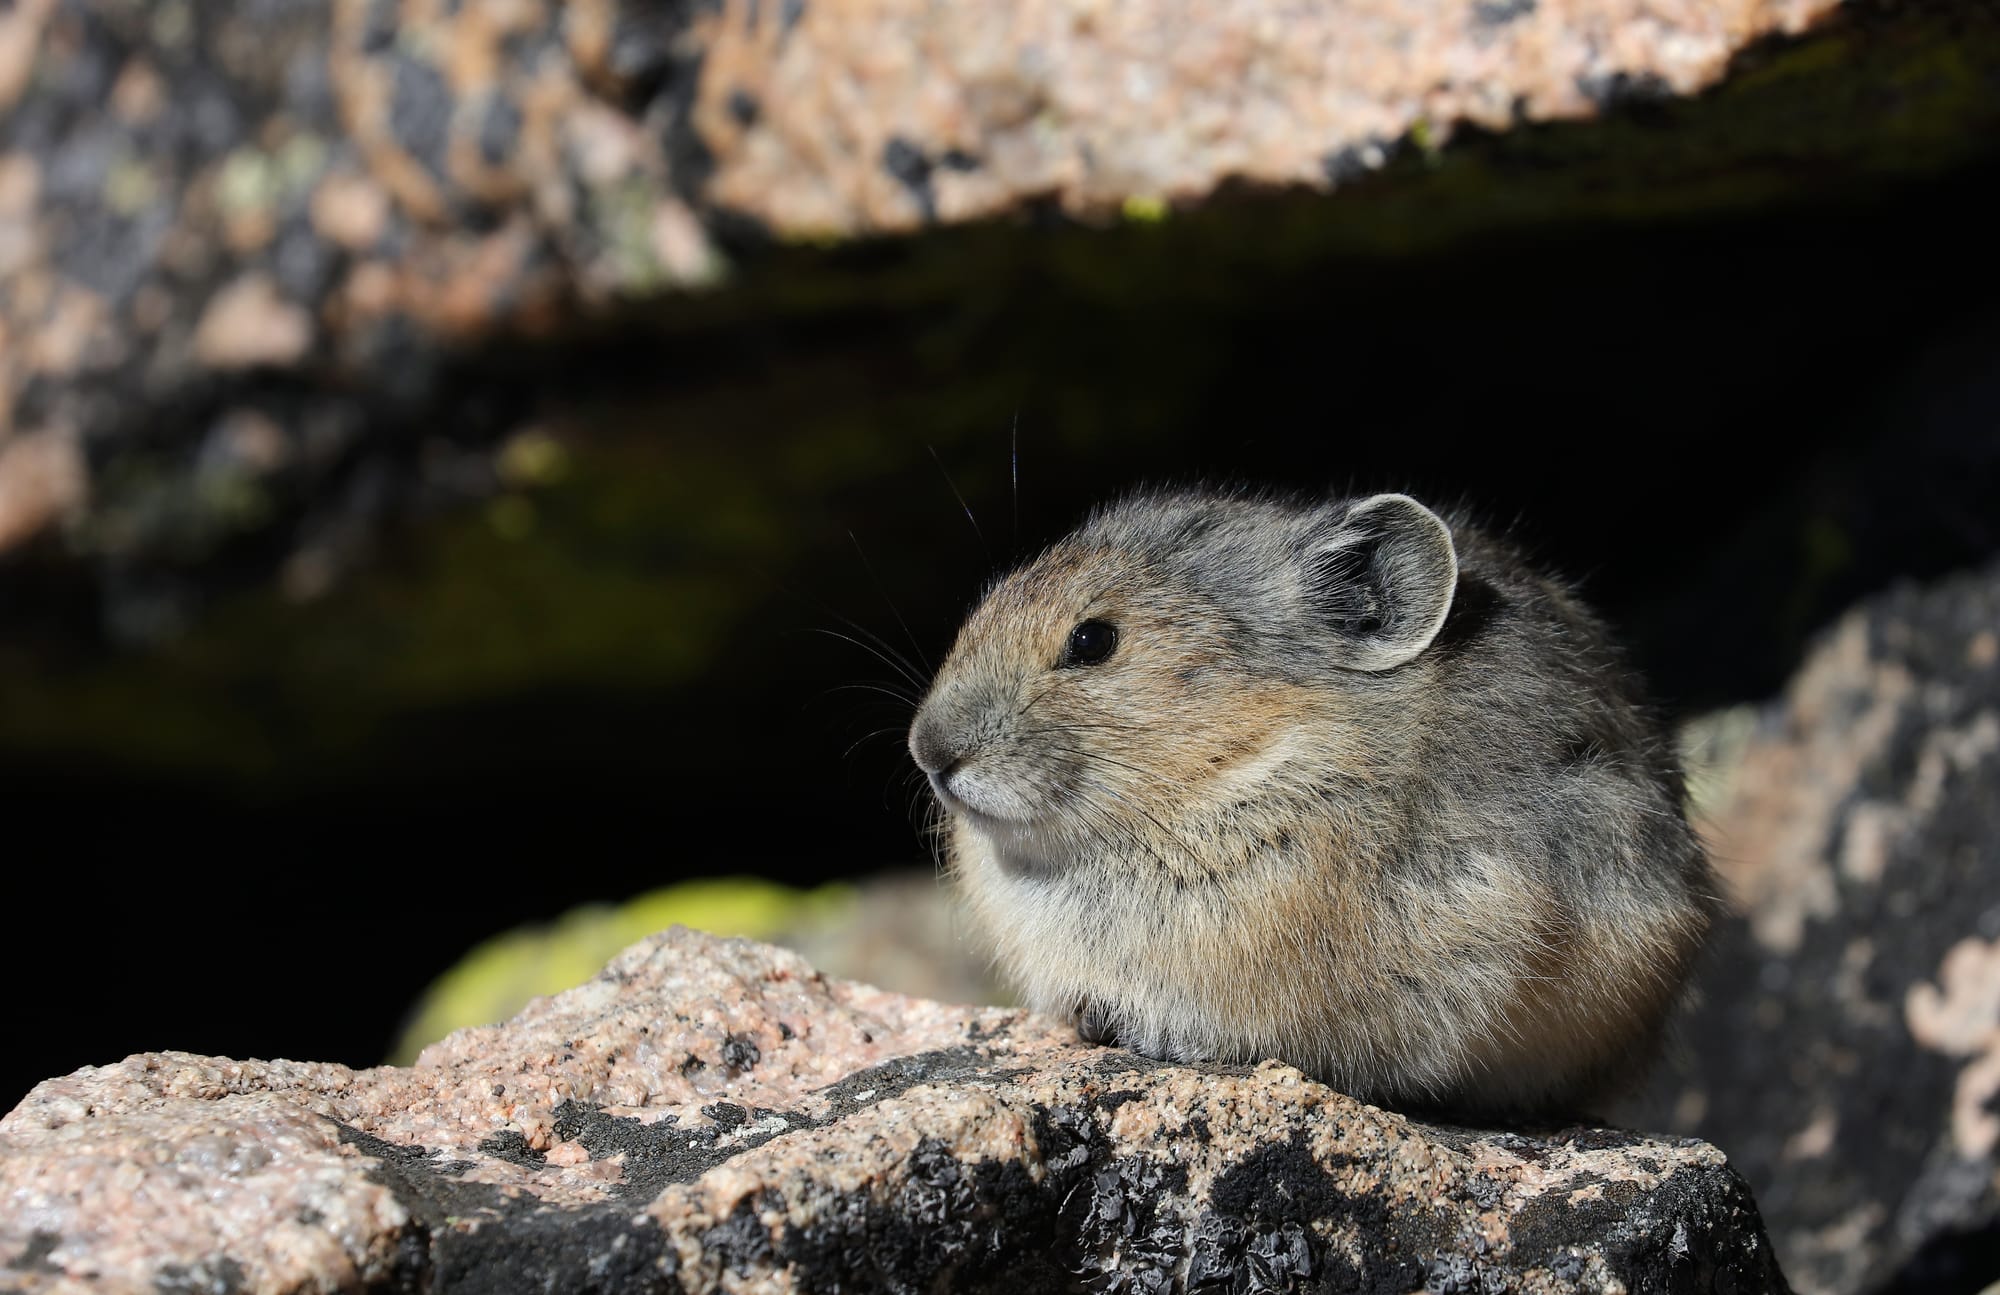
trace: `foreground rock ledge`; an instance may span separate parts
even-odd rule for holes
[[[950,1007],[822,977],[788,951],[676,928],[627,950],[590,984],[533,1005],[510,1023],[456,1033],[404,1070],[150,1054],[43,1083],[0,1123],[0,1289],[212,1291],[859,1291],[872,1290],[1359,1291],[1784,1290],[1749,1192],[1713,1146],[1582,1126],[1532,1135],[1425,1125],[1348,1099],[1281,1065],[1190,1069],[1076,1044],[1068,1032],[1016,1011]]]

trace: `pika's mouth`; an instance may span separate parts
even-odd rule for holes
[[[991,858],[1007,872],[1018,877],[1046,876],[1058,870],[1074,856],[1075,842],[1060,811],[1060,794],[1052,789],[1018,781],[1002,767],[974,758],[960,759],[943,768],[924,770],[940,805],[962,825],[984,840]]]
[[[1004,861],[1026,867],[1042,868],[1059,853],[1053,824],[1045,816],[1035,812],[1004,788],[995,788],[977,779],[960,774],[945,776],[930,774],[930,783],[944,809],[986,838]]]
[[[990,838],[999,839],[1018,835],[1027,825],[1016,824],[1008,820],[999,818],[958,802],[948,807],[955,815]]]
[[[947,810],[982,824],[1021,826],[1030,824],[1034,817],[1024,797],[1005,783],[968,761],[961,761],[946,769],[927,773],[931,787]]]
[[[1074,848],[1056,823],[1045,817],[1017,817],[995,813],[970,802],[947,787],[935,786],[941,779],[932,778],[940,803],[956,818],[986,841],[992,858],[1005,871],[1018,877],[1046,876],[1059,869]]]

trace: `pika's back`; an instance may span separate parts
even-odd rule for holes
[[[1562,585],[1471,525],[1396,494],[1313,503],[1210,490],[1139,494],[1097,512],[1074,533],[999,583],[970,617],[912,727],[911,748],[950,817],[950,852],[977,921],[1031,1004],[1158,1057],[1223,1060],[1282,1057],[1360,1096],[1492,1111],[1568,1108],[1599,1094],[1644,1058],[1711,916],[1707,867],[1684,818],[1673,748],[1600,625]]]

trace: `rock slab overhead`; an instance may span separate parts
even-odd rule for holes
[[[1252,1068],[1174,1067],[1076,1043],[1069,1033],[1015,1011],[950,1007],[825,978],[784,950],[675,929],[628,949],[586,986],[537,1002],[510,1023],[455,1033],[406,1069],[149,1054],[42,1083],[0,1123],[0,1288],[12,1290],[455,1291],[1119,1290],[1123,1292],[1785,1290],[1746,1187],[1711,1145],[1590,1127],[1504,1133],[1425,1124],[1352,1101],[1275,1062]]]
[[[569,5],[525,0],[270,0],[240,5],[22,0],[0,7],[0,550],[65,524],[85,553],[200,552],[257,516],[321,497],[357,438],[436,415],[442,365],[460,348],[496,336],[543,336],[620,302],[714,279],[721,231],[755,229],[782,239],[843,238],[1055,206],[1076,214],[1159,210],[1233,182],[1326,188],[1378,166],[1397,139],[1433,148],[1461,121],[1493,126],[1585,115],[1628,90],[1687,94],[1719,78],[1732,55],[1763,34],[1801,31],[1834,0],[1471,0],[1054,2],[939,6],[915,0],[577,0]],[[259,455],[234,452],[246,408],[280,428]]]
[[[1657,5],[1621,0],[1372,0],[1338,4],[1272,0],[1032,0],[1006,5],[933,5],[914,0],[784,0],[723,6],[702,37],[705,54],[691,121],[713,157],[703,183],[708,199],[788,233],[856,233],[987,216],[1045,198],[1080,214],[1114,209],[1130,199],[1199,199],[1229,180],[1325,187],[1375,168],[1393,142],[1417,130],[1436,143],[1463,121],[1498,130],[1528,121],[1587,116],[1624,89],[1687,95],[1719,78],[1732,55],[1758,35],[1796,32],[1835,6],[1822,0],[1735,0]]]

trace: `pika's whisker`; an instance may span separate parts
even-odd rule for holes
[[[888,649],[886,644],[880,647],[840,631],[815,626],[806,628],[806,632],[819,634],[839,640],[860,648],[872,655],[895,671],[915,688],[920,690],[926,687],[926,682],[903,657]],[[862,633],[869,633],[865,629],[855,626]]]
[[[871,581],[908,639],[916,656],[917,661],[923,663],[925,675],[932,672],[928,659],[899,609],[868,558],[855,532],[850,529],[847,533]]]
[[[821,696],[839,692],[858,691],[869,692],[888,697],[912,707],[920,704],[920,698],[903,689],[891,685],[868,682],[851,682],[832,686],[822,691]]]
[[[1036,736],[1050,734],[1089,731],[1103,731],[1133,733],[1146,731],[1143,726],[1107,722],[1105,723],[1078,723],[1056,724],[1021,731],[1021,736]]]
[[[1158,817],[1141,805],[1108,786],[1098,786],[1099,790],[1147,819],[1169,840],[1178,845],[1191,860],[1201,864],[1200,856],[1181,838],[1179,833],[1169,828]],[[1058,746],[1053,749],[1082,758],[1115,766],[1165,782],[1171,788],[1176,788],[1178,784],[1135,766],[1100,754],[1071,747]]]
[[[873,739],[902,732],[901,726],[893,726],[876,729],[863,735],[848,746],[843,753],[843,760],[849,759],[860,746]]]
[[[993,567],[993,562],[991,552],[971,508],[957,488],[934,446],[928,444],[926,447],[938,468],[954,498],[959,504],[972,527],[979,542],[988,568]]]
[[[1020,535],[1019,524],[1019,411],[1018,406],[1013,415],[1010,438],[1011,501],[1012,505],[1012,533],[1010,541],[1010,552],[1018,556]]]
[[[1051,748],[1085,759],[1113,766],[1133,773],[1174,790],[1186,790],[1190,785],[1185,779],[1177,779],[1101,753],[1070,746],[1056,746]]]

